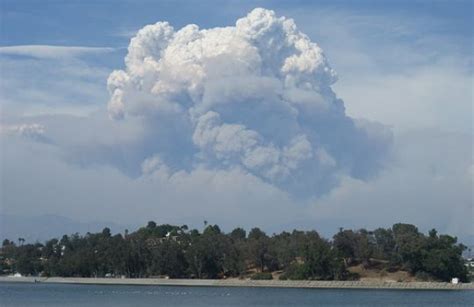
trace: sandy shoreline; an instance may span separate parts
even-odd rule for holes
[[[208,287],[212,286],[225,287],[269,287],[292,288],[322,288],[345,289],[401,289],[424,290],[474,290],[474,283],[469,283],[455,284],[436,282],[390,282],[346,281],[291,281],[269,280],[249,280],[229,279],[225,280],[189,279],[170,279],[148,278],[127,279],[107,278],[74,278],[52,277],[48,278],[42,277],[0,277],[0,282],[39,283],[81,284],[112,285],[141,285],[172,286],[195,286]]]

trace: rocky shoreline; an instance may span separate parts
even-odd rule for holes
[[[51,277],[47,278],[43,277],[0,277],[0,282],[40,283],[80,284],[111,285],[129,285],[182,286],[194,286],[209,287],[213,286],[224,287],[269,287],[292,288],[321,288],[344,289],[392,289],[427,290],[474,290],[474,283],[462,283],[456,284],[437,282],[386,282],[382,281],[378,282],[374,281],[317,281],[267,280],[215,279],[173,279],[151,278],[124,279],[116,278],[79,278]]]

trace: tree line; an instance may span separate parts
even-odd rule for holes
[[[159,225],[150,220],[147,225],[132,233],[112,234],[108,227],[97,233],[65,235],[60,239],[52,239],[43,243],[26,244],[21,237],[18,243],[5,239],[0,250],[0,274],[18,274],[35,276],[92,277],[120,277],[137,278],[165,276],[172,278],[209,278],[250,277],[256,279],[271,279],[276,271],[280,279],[337,280],[358,279],[357,274],[350,273],[348,268],[355,265],[361,265],[367,268],[376,265],[388,271],[404,270],[421,279],[447,281],[456,276],[462,281],[468,281],[468,273],[461,254],[467,247],[457,242],[457,238],[447,235],[440,235],[433,229],[426,236],[413,225],[398,223],[389,228],[379,228],[373,231],[362,229],[354,231],[342,229],[329,240],[322,237],[315,231],[301,231],[283,232],[269,236],[259,228],[253,228],[247,233],[243,228],[237,228],[228,233],[223,233],[218,225],[206,225],[202,233],[196,229],[189,230],[187,226]]]

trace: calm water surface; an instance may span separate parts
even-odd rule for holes
[[[402,290],[373,290],[299,289],[266,288],[194,287],[162,286],[128,286],[92,285],[36,284],[0,283],[0,306],[145,306],[474,306],[474,291],[424,291]]]

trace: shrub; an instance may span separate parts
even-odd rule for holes
[[[286,274],[285,273],[279,276],[279,280],[288,280],[288,278]]]
[[[428,273],[423,271],[420,271],[415,274],[415,278],[420,281],[433,281],[434,279],[432,275]]]
[[[344,276],[344,280],[353,281],[360,280],[360,274],[353,272],[347,272]]]
[[[257,273],[253,275],[252,275],[251,279],[254,280],[272,280],[273,278],[272,274],[267,272],[260,272],[262,273]]]
[[[303,264],[293,263],[286,269],[284,274],[281,276],[285,276],[282,278],[293,280],[303,280],[308,279],[309,275],[307,271],[307,267]]]

